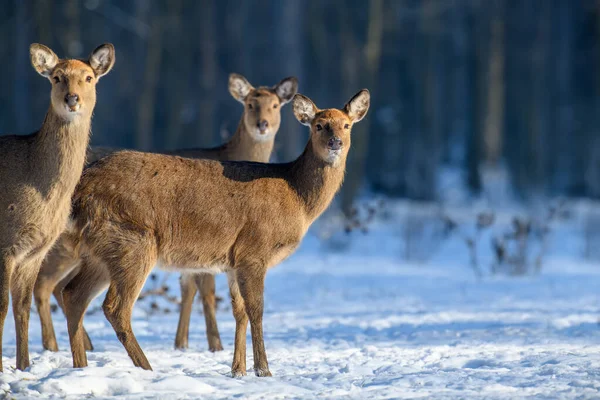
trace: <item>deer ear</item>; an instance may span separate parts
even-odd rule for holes
[[[48,78],[57,64],[59,59],[53,51],[49,48],[45,46],[40,44],[35,43],[30,45],[30,53],[31,61],[32,65],[37,72],[41,75]]]
[[[99,78],[104,75],[108,73],[112,68],[115,62],[115,50],[113,44],[103,44],[98,47],[94,50],[90,56],[88,61],[95,73],[97,78]]]
[[[248,95],[254,88],[243,76],[235,73],[231,73],[229,77],[228,87],[229,91],[233,98],[242,103],[243,103]]]
[[[369,108],[370,104],[370,93],[366,88],[360,91],[345,105],[344,110],[353,122],[357,122],[363,119],[367,112]]]
[[[305,96],[300,94],[296,94],[293,99],[293,111],[296,118],[302,125],[310,126],[315,117],[318,110],[316,106],[309,98]]]
[[[297,78],[293,77],[289,77],[284,79],[274,87],[274,89],[281,102],[282,105],[287,103],[292,100],[292,99],[297,92],[298,88],[298,82]]]

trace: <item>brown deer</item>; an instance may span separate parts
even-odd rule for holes
[[[114,63],[115,57],[114,47],[108,43],[97,48],[87,60],[60,59],[48,47],[34,43],[30,47],[31,62],[35,70],[50,81],[52,85],[49,108],[40,131],[26,136],[0,136],[0,180],[2,188],[0,192],[0,294],[0,345],[5,319],[8,311],[9,291],[12,297],[17,342],[16,365],[21,371],[29,366],[28,341],[28,328],[33,287],[42,261],[47,253],[66,226],[71,208],[71,198],[82,172],[90,133],[91,120],[96,101],[96,84],[99,78],[109,72]],[[2,368],[0,349],[0,369]]]
[[[297,92],[298,83],[295,77],[285,78],[273,87],[261,87],[255,88],[240,74],[230,74],[228,86],[231,95],[244,105],[244,110],[236,131],[228,142],[218,147],[205,149],[184,149],[165,153],[195,158],[202,158],[219,160],[268,162],[274,146],[275,137],[281,123],[281,107],[289,102]],[[60,308],[64,310],[61,293],[64,287],[78,271],[77,256],[68,240],[59,240],[43,263],[35,285],[34,294],[42,329],[42,339],[44,350],[59,351],[52,322],[50,306],[50,298],[53,293]],[[180,281],[182,297],[180,316],[175,342],[175,348],[187,348],[189,327],[193,301],[198,288],[202,299],[207,332],[209,351],[223,350],[216,320],[215,278],[211,274],[183,274]],[[87,154],[87,163],[91,164],[101,158],[118,150],[110,147],[91,147]],[[93,349],[89,336],[84,332],[86,350]]]
[[[310,99],[298,94],[294,97],[293,110],[297,120],[310,127],[310,138],[302,155],[293,162],[282,164],[197,160],[165,155],[125,151],[108,156],[85,171],[74,196],[70,237],[82,252],[81,270],[63,290],[63,300],[66,312],[74,367],[87,366],[82,322],[85,311],[92,299],[109,286],[103,305],[104,313],[135,365],[150,371],[151,367],[130,326],[133,306],[150,272],[157,263],[180,271],[217,273],[227,271],[236,326],[232,375],[246,375],[246,330],[249,319],[251,327],[255,374],[259,376],[270,376],[264,345],[262,324],[264,281],[267,270],[282,261],[295,250],[311,224],[329,205],[343,181],[346,159],[350,146],[352,125],[366,116],[370,101],[369,91],[361,90],[341,109],[318,109]]]

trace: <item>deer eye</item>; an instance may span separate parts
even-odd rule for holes
[[[275,109],[279,108],[278,107],[278,104],[274,104],[273,107]]]
[[[56,76],[53,78],[55,83],[60,83],[60,78],[57,76]]]
[[[345,124],[344,127],[344,129],[349,129],[349,124]]]
[[[316,127],[317,131],[321,131],[322,130],[322,126],[321,124],[317,124]]]
[[[92,77],[91,76],[87,76],[86,78],[86,82],[88,82],[88,83],[92,81]]]

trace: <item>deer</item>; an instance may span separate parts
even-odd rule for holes
[[[298,88],[298,80],[294,77],[287,77],[272,87],[260,86],[255,88],[246,78],[239,74],[231,73],[228,82],[228,89],[232,97],[243,105],[243,112],[234,135],[225,144],[212,148],[200,148],[182,149],[164,152],[164,154],[228,161],[244,161],[269,162],[274,146],[274,142],[281,123],[281,108],[291,101]],[[57,242],[44,261],[37,279],[34,290],[35,303],[40,317],[43,348],[50,351],[59,351],[52,320],[50,300],[53,293],[59,307],[64,311],[61,292],[78,270],[78,261],[75,250],[67,239]],[[193,302],[196,292],[200,292],[205,320],[209,352],[219,351],[223,349],[217,324],[216,313],[215,279],[212,274],[182,274],[180,279],[181,293],[181,304],[179,321],[175,339],[175,349],[184,349],[188,347],[189,328]],[[111,147],[91,147],[87,153],[87,166],[106,156],[119,150]],[[88,334],[84,329],[85,350],[93,350],[93,346]]]
[[[5,320],[8,312],[9,292],[12,297],[12,302],[16,334],[16,367],[21,371],[30,365],[28,346],[28,329],[33,288],[42,261],[67,224],[71,208],[71,199],[82,172],[90,134],[92,114],[96,103],[96,85],[99,79],[110,71],[115,62],[115,51],[112,44],[104,44],[96,48],[86,60],[70,59],[61,59],[48,47],[35,43],[30,45],[30,57],[33,68],[51,83],[50,105],[41,128],[37,132],[27,135],[8,135],[0,137],[0,180],[2,188],[0,192],[0,293],[0,370],[3,370],[1,341]]]
[[[190,159],[176,156],[128,151],[115,152],[85,170],[74,196],[68,236],[80,252],[81,265],[79,273],[64,287],[63,296],[74,368],[88,366],[84,345],[83,318],[90,301],[109,287],[101,308],[135,366],[151,371],[151,366],[136,338],[131,325],[133,306],[147,278],[154,267],[194,273],[227,273],[234,318],[236,322],[232,377],[246,376],[246,330],[250,321],[255,374],[260,377],[270,376],[263,336],[264,283],[267,271],[291,255],[298,246],[310,226],[329,205],[342,184],[353,124],[363,119],[369,109],[370,93],[363,88],[341,109],[320,109],[307,97],[296,93],[293,100],[293,112],[298,121],[310,127],[310,138],[302,154],[292,162],[271,164]]]

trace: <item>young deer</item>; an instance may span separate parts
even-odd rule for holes
[[[289,102],[297,92],[298,83],[295,77],[287,77],[273,87],[262,87],[254,88],[242,75],[230,74],[228,87],[231,95],[244,105],[244,110],[236,131],[232,138],[226,143],[218,147],[205,149],[183,149],[166,153],[194,158],[202,158],[226,161],[245,161],[268,162],[273,149],[275,137],[280,125],[281,117],[281,107]],[[64,311],[61,292],[78,270],[77,255],[67,239],[59,240],[44,261],[35,285],[34,294],[42,329],[42,338],[44,349],[58,351],[52,320],[50,306],[50,298],[53,293],[60,307]],[[187,348],[189,327],[193,301],[198,288],[202,299],[206,326],[209,351],[223,350],[216,320],[215,280],[212,274],[182,274],[180,282],[181,286],[182,300],[179,323],[175,340],[175,348]],[[88,150],[86,161],[90,164],[118,150],[106,147],[93,147]],[[90,351],[93,347],[87,333],[84,333],[86,349]]]
[[[31,62],[36,71],[52,83],[50,106],[40,130],[28,136],[0,136],[0,180],[2,188],[0,192],[0,324],[0,346],[4,323],[8,311],[9,291],[12,297],[17,343],[17,368],[23,370],[29,366],[28,342],[28,328],[32,291],[42,260],[66,226],[71,208],[71,198],[82,171],[90,133],[91,119],[96,100],[95,86],[99,78],[109,72],[113,65],[115,57],[114,48],[110,43],[97,47],[87,60],[59,59],[51,49],[39,44],[32,44],[30,48]],[[2,369],[0,347],[0,370]]]
[[[368,90],[361,90],[341,109],[318,109],[309,98],[296,94],[292,109],[298,121],[310,127],[310,139],[302,155],[292,163],[274,164],[196,160],[164,155],[124,151],[106,157],[85,171],[74,196],[70,237],[82,251],[82,269],[63,290],[74,367],[87,366],[82,325],[84,313],[91,300],[109,285],[103,307],[104,313],[135,365],[150,370],[151,366],[139,345],[131,328],[131,317],[134,304],[150,272],[157,263],[182,271],[215,273],[227,271],[236,326],[232,375],[246,375],[246,330],[249,319],[251,326],[255,373],[259,376],[270,376],[264,345],[262,328],[264,281],[267,270],[282,261],[295,250],[312,222],[328,207],[343,180],[352,124],[364,118],[369,106],[370,96]]]

